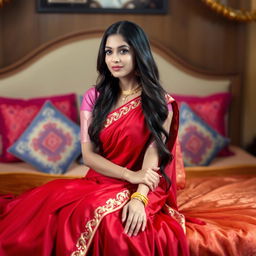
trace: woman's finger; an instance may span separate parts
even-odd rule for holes
[[[156,172],[151,170],[151,171],[147,173],[147,177],[154,178],[155,179],[159,179],[160,177],[160,175]]]
[[[148,178],[146,182],[145,183],[148,187],[149,185],[149,187],[152,191],[156,188],[157,188],[159,181],[158,179]]]
[[[160,167],[152,167],[152,170],[156,171],[160,170]]]
[[[128,215],[128,219],[127,217],[125,228],[124,231],[127,235],[128,233],[129,229],[130,231],[130,226],[133,220],[133,216],[134,218],[133,213],[132,215],[129,211]]]
[[[127,215],[128,204],[127,204],[123,207],[122,214],[122,221],[123,223],[126,219]]]
[[[147,217],[145,214],[143,217],[142,227],[142,231],[144,231],[146,227],[147,221]]]
[[[148,181],[144,183],[146,184],[144,185],[147,185],[152,192],[154,190],[153,183],[149,181]]]
[[[143,216],[139,216],[138,218],[136,227],[133,233],[134,236],[136,236],[141,228],[143,223]]]
[[[137,227],[138,218],[139,216],[138,215],[134,215],[132,221],[128,232],[128,236],[132,236],[132,235],[134,232],[136,225]]]
[[[155,190],[157,188],[159,183],[159,179],[157,177],[156,179],[152,179],[151,181],[153,184]]]

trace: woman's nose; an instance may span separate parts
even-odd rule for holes
[[[118,55],[116,54],[114,54],[112,60],[112,61],[116,63],[120,62],[120,59]]]

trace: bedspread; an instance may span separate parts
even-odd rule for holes
[[[189,237],[191,255],[200,256],[212,255],[225,256],[256,256],[256,175],[252,176],[244,175],[237,175],[235,176],[218,176],[200,177],[188,178],[185,190],[179,191],[178,200],[180,211],[188,217],[198,218],[206,223],[206,225],[199,225],[189,222],[186,225],[188,239]]]

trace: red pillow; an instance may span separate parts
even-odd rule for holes
[[[50,100],[56,108],[76,123],[78,120],[78,116],[76,102],[76,94],[66,94],[68,95],[63,95],[48,97],[28,99],[19,99],[0,97],[0,162],[16,162],[20,160],[6,151],[19,137],[24,131],[37,114],[42,106],[46,100]]]
[[[218,94],[214,94],[206,96],[193,96],[173,94],[172,95],[176,100],[179,103],[185,102],[191,107],[194,112],[198,115],[208,124],[215,130],[225,137],[227,136],[226,116],[231,99],[231,93],[219,93]],[[217,156],[229,156],[234,154],[226,146]]]

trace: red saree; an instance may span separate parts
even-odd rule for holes
[[[148,219],[146,230],[135,236],[130,237],[124,234],[124,225],[121,221],[121,214],[122,208],[129,200],[129,196],[137,187],[126,182],[104,176],[90,169],[85,178],[69,180],[56,180],[29,191],[12,200],[3,206],[4,209],[0,217],[0,256],[25,255],[49,256],[53,255],[62,256],[70,255],[74,256],[91,255],[138,255],[142,256],[169,255],[189,255],[187,241],[184,230],[184,217],[177,211],[176,196],[176,173],[175,169],[176,161],[172,161],[166,168],[166,172],[169,176],[172,182],[170,189],[166,192],[166,184],[163,178],[155,191],[149,193],[149,203],[146,209]],[[109,114],[100,136],[103,146],[103,156],[115,163],[135,171],[141,168],[144,154],[149,143],[150,134],[145,123],[140,100],[140,96]],[[171,136],[167,146],[175,156],[175,146],[178,124],[178,114],[175,101],[168,97],[173,106],[173,120],[170,131]]]

